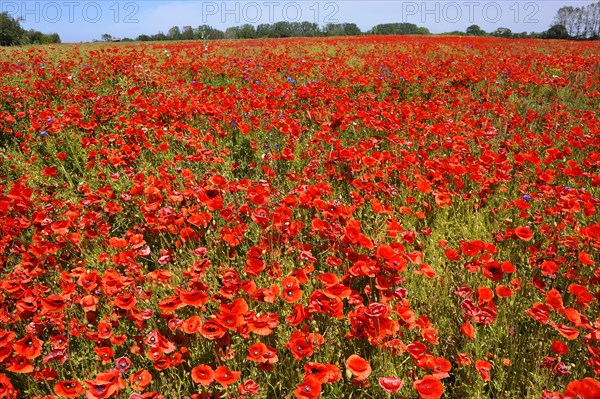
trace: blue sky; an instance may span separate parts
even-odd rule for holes
[[[0,0],[0,12],[8,11],[13,17],[23,17],[22,26],[27,29],[34,29],[47,33],[58,32],[63,42],[78,42],[99,39],[104,32],[116,37],[135,37],[141,34],[153,34],[161,31],[166,33],[173,26],[197,26],[207,24],[219,29],[249,23],[254,25],[282,21],[304,21],[315,22],[322,26],[328,23],[355,22],[364,32],[379,23],[408,22],[427,27],[433,34],[456,30],[464,31],[469,25],[476,24],[489,32],[501,27],[509,28],[514,32],[541,32],[549,27],[557,10],[564,5],[580,6],[592,3],[592,1],[564,0],[557,1],[499,0],[493,1],[461,0],[413,0],[362,1],[352,0],[297,0],[293,1],[265,0],[202,0],[167,1],[157,0],[128,1],[112,0]]]

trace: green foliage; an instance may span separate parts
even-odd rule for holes
[[[31,29],[31,30],[25,32],[23,38],[23,44],[46,44],[61,43],[60,37],[57,33],[47,34]]]
[[[20,21],[17,19],[15,19],[6,12],[2,12],[0,15],[0,46],[12,46],[22,44],[23,38],[25,32],[20,25]]]
[[[549,39],[569,39],[570,37],[569,33],[564,25],[556,24],[558,25],[554,25],[545,32],[543,33],[543,37]]]
[[[512,31],[508,28],[502,27],[498,27],[493,33],[492,31],[492,35],[498,37],[509,38],[513,37],[513,35]]]
[[[359,27],[354,23],[342,23],[340,24],[329,24],[325,26],[324,31],[325,36],[354,36],[361,35],[362,33]]]
[[[424,27],[419,27],[412,23],[388,23],[384,24],[380,24],[373,27],[369,32],[369,33],[381,35],[400,35],[423,34],[428,34],[430,33],[428,29]]]
[[[62,43],[58,33],[45,34],[33,29],[27,31],[22,28],[20,24],[20,19],[15,19],[6,12],[0,13],[0,46],[10,46],[34,44],[45,44]]]
[[[600,38],[600,1],[584,6],[565,6],[560,8],[555,15],[553,26],[547,31],[547,35],[555,35],[551,38],[596,39]],[[554,27],[562,26],[568,35],[560,28]],[[555,28],[551,33],[550,30],[554,28]]]
[[[486,34],[486,32],[477,25],[471,25],[466,29],[466,33],[467,35],[476,36],[485,36]]]

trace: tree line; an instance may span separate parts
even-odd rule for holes
[[[174,26],[166,33],[160,32],[151,35],[143,34],[134,39],[129,38],[115,39],[109,34],[102,35],[102,41],[156,41],[179,40],[207,40],[273,38],[302,37],[345,36],[372,35],[409,35],[418,34],[423,35],[430,34],[428,28],[409,23],[391,23],[379,24],[364,32],[354,23],[328,24],[322,27],[315,23],[307,22],[291,22],[282,21],[271,24],[260,24],[256,26],[249,24],[231,27],[223,31],[207,25],[202,25],[196,28],[189,26],[180,27]],[[489,36],[505,38],[571,39],[596,39],[600,38],[597,33],[588,35],[576,34],[575,28],[555,22],[546,32],[513,32],[510,28],[500,27],[488,33],[477,25],[471,25],[464,32],[459,30],[443,33],[441,35],[475,36]]]
[[[134,39],[128,38],[118,39],[109,34],[102,35],[102,41],[134,41],[198,40],[273,38],[330,36],[354,36],[366,34],[393,35],[431,34],[426,27],[420,27],[412,23],[391,23],[379,24],[364,32],[354,23],[331,23],[322,27],[315,23],[307,22],[291,22],[281,21],[270,24],[260,24],[256,26],[248,24],[228,28],[224,31],[212,27],[208,25],[173,27],[166,33],[160,32],[151,35],[143,34]],[[545,32],[512,32],[510,28],[500,27],[491,32],[486,32],[477,25],[471,25],[464,31],[455,31],[444,33],[449,35],[492,36],[507,38],[539,38],[589,40],[600,39],[600,0],[599,2],[580,7],[568,6],[561,7],[555,15],[552,26]],[[33,29],[25,30],[20,25],[20,19],[15,19],[3,11],[0,15],[0,46],[31,44],[61,43],[61,39],[57,33],[45,34]]]
[[[331,36],[353,36],[367,34],[394,35],[430,34],[429,29],[410,23],[391,23],[379,24],[364,32],[354,23],[328,24],[322,27],[315,23],[307,22],[291,22],[282,21],[271,24],[260,24],[256,26],[249,24],[227,28],[224,32],[207,25],[202,25],[196,28],[185,26],[181,29],[176,26],[171,28],[166,34],[162,32],[152,35],[141,34],[134,40],[141,41],[238,39]],[[566,6],[562,7],[557,11],[552,24],[548,30],[541,32],[513,32],[510,28],[500,27],[490,32],[485,31],[477,25],[471,25],[464,31],[455,31],[443,33],[447,35],[488,36],[507,38],[571,39],[580,40],[589,40],[600,39],[600,0],[596,3],[580,7]]]
[[[32,44],[42,44],[61,43],[60,36],[56,33],[45,34],[34,29],[28,30],[23,29],[20,24],[20,19],[15,19],[7,12],[2,12],[0,15],[0,46],[8,46]]]
[[[557,13],[554,19],[554,24],[564,27],[563,33],[574,39],[600,39],[600,0],[599,2],[580,7],[566,6],[560,8]]]
[[[186,40],[192,40],[239,39],[268,38],[303,37],[338,36],[355,36],[365,34],[430,34],[429,30],[411,23],[393,23],[377,25],[367,32],[362,32],[356,23],[341,23],[335,24],[331,23],[321,27],[317,24],[306,21],[300,22],[292,22],[280,21],[272,24],[260,24],[256,26],[249,24],[231,27],[223,31],[219,30],[207,25],[202,25],[196,28],[185,26],[181,28],[174,26],[166,33],[160,32],[153,35],[144,34],[137,37],[135,41]],[[103,35],[103,40],[107,41],[112,40],[111,35]]]

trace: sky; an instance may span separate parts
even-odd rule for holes
[[[106,33],[116,38],[134,38],[141,34],[167,33],[171,27],[188,25],[194,28],[206,24],[221,30],[247,23],[254,25],[282,21],[294,22],[307,21],[323,26],[329,23],[355,22],[363,32],[380,23],[407,22],[426,27],[433,33],[465,31],[468,26],[476,24],[489,33],[501,27],[508,28],[515,32],[541,32],[549,28],[558,9],[564,5],[580,6],[593,3],[593,1],[565,0],[497,0],[493,1],[483,0],[375,0],[369,1],[347,0],[202,0],[177,0],[173,1],[155,0],[0,0],[0,12],[7,12],[15,18],[22,17],[22,27],[48,33],[58,32],[63,42],[80,42],[98,40]]]

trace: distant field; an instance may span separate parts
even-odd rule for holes
[[[0,398],[265,398],[546,398],[600,399],[600,117],[600,43],[455,37],[365,37],[343,38],[35,46],[0,50]]]

